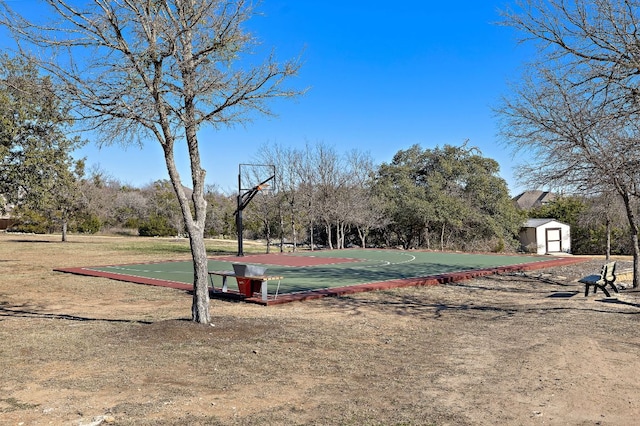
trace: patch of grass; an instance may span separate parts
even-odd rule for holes
[[[0,412],[6,412],[4,413],[20,410],[24,410],[31,409],[35,408],[39,406],[39,404],[33,404],[22,402],[12,397],[7,398],[0,398]],[[2,405],[6,405],[8,407],[2,407]]]
[[[145,238],[143,239],[133,238],[125,244],[120,243],[113,248],[120,251],[130,251],[141,252],[151,254],[190,254],[189,239],[151,239]],[[204,240],[208,255],[233,255],[237,253],[237,242],[228,240]],[[249,243],[245,242],[244,251],[247,253],[264,253],[265,249],[264,245],[257,243]]]
[[[151,254],[168,254],[172,253],[185,254],[190,253],[189,243],[180,241],[174,242],[166,240],[158,240],[158,242],[142,241],[133,241],[130,243],[123,245],[118,245],[115,249],[122,251],[128,251],[143,252]]]

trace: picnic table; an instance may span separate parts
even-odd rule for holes
[[[260,292],[262,300],[266,302],[268,297],[268,292],[267,283],[270,281],[278,281],[275,297],[277,298],[280,285],[280,281],[284,278],[281,276],[270,275],[252,276],[244,276],[236,274],[234,271],[208,271],[212,288],[215,290],[214,281],[214,276],[218,276],[222,277],[222,286],[221,290],[224,294],[228,292],[227,279],[229,277],[235,277],[238,282],[239,291],[247,297],[253,297],[253,292]]]

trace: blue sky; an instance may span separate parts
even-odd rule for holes
[[[494,24],[499,20],[497,10],[505,6],[506,1],[472,0],[449,2],[422,0],[408,0],[396,3],[381,2],[375,6],[365,0],[265,0],[260,8],[264,15],[250,22],[253,30],[266,46],[273,46],[278,57],[285,59],[303,53],[304,64],[298,77],[291,83],[297,88],[310,88],[304,96],[292,101],[278,101],[272,104],[276,117],[260,117],[246,126],[219,131],[204,129],[199,133],[203,165],[207,172],[207,181],[229,193],[236,189],[238,163],[250,162],[259,146],[272,143],[293,147],[320,142],[335,148],[340,153],[354,149],[369,152],[377,163],[389,162],[397,151],[418,144],[427,149],[446,144],[460,145],[467,139],[486,156],[497,160],[513,196],[522,190],[513,177],[513,168],[517,163],[508,147],[498,141],[497,121],[493,112],[501,96],[507,94],[509,81],[515,81],[528,58],[526,48],[517,45],[514,31]],[[139,186],[167,177],[162,154],[157,142],[150,141],[141,149],[132,146],[124,151],[120,146],[97,148],[93,142],[74,154],[80,157],[85,156],[89,165],[96,164],[111,175],[126,183]],[[12,0],[11,5],[25,11],[38,4],[36,0]],[[187,158],[179,153],[178,160],[183,179],[187,184],[189,175]]]

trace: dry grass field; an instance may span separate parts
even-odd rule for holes
[[[524,274],[495,276],[442,286],[400,289],[269,307],[213,300],[210,305],[214,324],[205,326],[190,323],[190,295],[176,290],[52,272],[53,268],[188,258],[187,243],[152,239],[71,236],[69,243],[58,243],[59,237],[0,234],[0,425],[400,425],[632,425],[640,419],[640,315],[640,295],[629,290],[613,298],[584,297],[577,278],[596,272],[603,259],[591,259],[583,264]]]

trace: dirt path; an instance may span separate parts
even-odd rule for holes
[[[161,253],[152,255],[122,250],[118,239],[76,238],[64,246],[53,238],[0,235],[0,425],[85,425],[98,422],[122,425],[188,424],[193,425],[389,424],[482,425],[509,424],[631,425],[640,417],[638,371],[640,295],[627,291],[617,297],[584,297],[576,278],[595,272],[603,260],[526,275],[495,276],[449,285],[369,293],[265,308],[221,301],[212,301],[213,327],[189,323],[191,297],[180,291],[51,272],[54,267],[137,261],[177,257]]]

